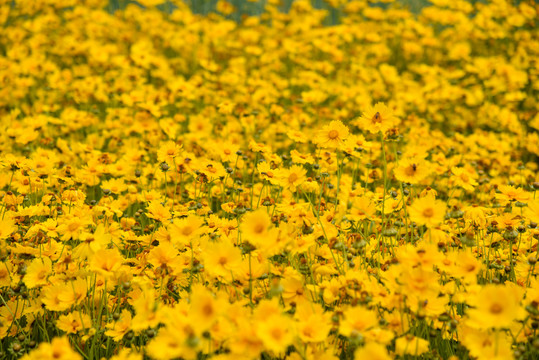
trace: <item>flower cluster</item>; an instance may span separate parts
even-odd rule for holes
[[[286,13],[275,0],[267,0],[263,14],[234,20],[234,4],[219,0],[216,13],[200,16],[181,1],[139,0],[113,12],[105,0],[0,1],[0,352],[0,359],[47,359],[280,359],[303,360],[419,358],[430,359],[530,359],[539,357],[539,279],[535,270],[539,253],[539,100],[539,7],[532,1],[492,1],[434,0],[417,15],[397,4],[326,0],[332,11],[316,8],[307,0],[296,0]],[[336,26],[325,24],[329,15],[338,19]]]

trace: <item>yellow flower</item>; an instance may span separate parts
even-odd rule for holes
[[[263,179],[268,180],[270,183],[275,185],[279,183],[279,174],[280,170],[276,169],[272,169],[272,168],[269,163],[265,162],[261,162],[257,165],[257,169]]]
[[[4,217],[6,218],[0,220],[0,240],[4,240],[5,239],[15,231],[16,231],[18,227],[17,226],[13,220],[7,217]]]
[[[373,106],[369,106],[362,115],[361,118],[355,121],[354,124],[372,133],[377,133],[381,132],[384,133],[391,128],[395,127],[398,123],[398,119],[394,116],[392,111],[383,103],[378,102]]]
[[[395,347],[395,353],[402,356],[407,355],[411,355],[418,356],[429,351],[429,342],[424,339],[410,335],[403,336],[396,340]]]
[[[525,216],[531,221],[537,223],[539,223],[539,199],[535,200],[531,200],[528,204],[528,205],[524,210]]]
[[[416,199],[408,209],[411,220],[415,222],[420,225],[424,225],[428,227],[433,227],[438,225],[443,222],[446,211],[447,206],[443,201],[437,200],[432,196],[426,196],[422,198]]]
[[[96,252],[90,262],[89,266],[90,270],[91,270],[106,277],[110,277],[114,276],[116,271],[120,268],[124,259],[120,253],[116,248],[111,249],[102,249]]]
[[[72,312],[68,314],[60,316],[56,323],[56,325],[60,330],[64,331],[69,334],[75,334],[82,330],[86,329],[91,327],[92,322],[90,316],[84,313],[78,312]]]
[[[270,217],[267,212],[264,208],[260,208],[255,211],[247,214],[243,217],[241,227],[242,239],[249,242],[254,245],[262,244],[267,240],[264,238],[268,237],[272,224]]]
[[[219,242],[217,243],[210,243],[210,244],[203,254],[204,263],[206,271],[210,274],[227,279],[231,278],[233,271],[235,271],[241,263],[241,253],[238,248],[227,242]]]
[[[179,272],[184,269],[182,269],[183,262],[178,255],[178,250],[169,242],[163,242],[158,245],[151,250],[148,255],[148,262],[153,265],[157,272],[162,273],[160,272],[168,273]]]
[[[176,246],[185,246],[189,244],[194,239],[199,236],[204,230],[202,227],[204,222],[202,218],[194,215],[190,215],[184,218],[175,218],[172,224],[168,227],[170,232],[171,242]]]
[[[122,348],[117,355],[112,356],[110,360],[143,360],[143,354],[141,353],[136,352],[136,350],[134,350],[127,348]]]
[[[182,150],[182,146],[172,141],[168,141],[161,145],[161,146],[157,152],[157,158],[159,163],[166,162],[172,168],[175,162],[175,158],[181,155]]]
[[[353,204],[350,210],[349,219],[356,221],[360,221],[366,219],[372,219],[376,212],[376,207],[372,200],[366,196],[361,196],[354,199]]]
[[[477,176],[473,169],[453,167],[451,170],[453,176],[451,179],[454,185],[455,186],[459,186],[468,191],[473,191],[477,183],[475,179]]]
[[[157,326],[162,320],[159,310],[160,309],[159,304],[160,304],[158,295],[153,288],[144,288],[139,291],[136,298],[133,299],[132,303],[135,314],[131,321],[131,329],[136,332],[144,330],[148,328]]]
[[[50,343],[44,342],[40,344],[38,348],[32,351],[20,359],[29,360],[81,360],[82,356],[72,349],[67,337],[55,337]]]
[[[497,189],[501,192],[496,194],[496,199],[500,201],[504,205],[510,202],[516,201],[521,202],[526,202],[530,199],[530,194],[521,188],[515,188],[514,186],[506,185],[500,185]]]
[[[291,319],[283,315],[277,315],[269,318],[266,321],[258,323],[256,329],[256,333],[263,343],[266,349],[272,351],[277,355],[282,353],[286,350],[288,346],[292,344],[294,337],[293,329],[294,329],[293,323]]]
[[[348,308],[344,313],[344,319],[340,322],[339,332],[343,335],[349,337],[356,337],[363,334],[368,330],[374,327],[378,326],[378,319],[375,313],[360,306]]]
[[[31,262],[30,266],[28,266],[26,274],[23,279],[24,282],[29,289],[49,284],[47,278],[52,272],[52,261],[48,258],[36,258]]]
[[[471,299],[470,304],[475,307],[467,311],[471,320],[467,323],[472,327],[481,329],[500,328],[507,328],[511,326],[513,322],[524,317],[525,313],[523,309],[520,305],[522,294],[514,287],[510,287],[506,285],[500,285],[486,284],[479,292],[476,296]]]
[[[316,142],[320,148],[326,148],[331,148],[329,149],[339,148],[343,145],[349,134],[349,130],[340,120],[336,120],[325,126],[319,131],[316,138]]]
[[[300,306],[299,303],[296,307],[295,317],[297,321],[297,329],[298,335],[303,342],[308,343],[325,341],[332,327],[331,318],[331,313],[324,313],[322,306],[317,304],[303,303]]]
[[[513,351],[511,348],[511,343],[504,334],[500,333],[490,332],[478,329],[475,329],[465,326],[459,328],[459,339],[461,339],[463,345],[470,351],[470,355],[479,360],[501,360],[513,358]]]
[[[123,309],[118,320],[116,322],[106,325],[107,330],[105,331],[105,335],[110,337],[114,340],[119,342],[123,337],[131,328],[132,315],[127,309]]]
[[[221,314],[226,313],[228,302],[216,297],[202,285],[194,285],[191,290],[189,316],[193,328],[199,336],[205,331],[209,330],[215,323]]]
[[[382,360],[390,360],[391,358],[388,353],[386,346],[373,342],[369,342],[364,346],[357,349],[354,353],[354,358],[357,359]]]
[[[147,216],[160,222],[165,222],[171,219],[173,217],[172,216],[168,208],[165,208],[159,201],[155,200],[154,200],[149,203]]]
[[[430,166],[425,160],[417,158],[405,158],[400,161],[398,166],[395,170],[395,177],[400,181],[412,184],[418,184],[429,175],[430,171],[429,172]]]
[[[306,171],[302,166],[293,165],[289,169],[285,169],[281,170],[280,179],[280,185],[285,189],[287,189],[293,192],[297,191],[297,187],[301,185],[306,179]]]

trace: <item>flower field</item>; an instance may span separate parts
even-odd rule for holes
[[[487,1],[431,0],[415,12],[404,2],[355,0],[295,1],[285,6],[276,0],[220,1],[203,14],[183,1],[146,0],[110,2],[106,0],[0,0],[0,359],[50,360],[283,359],[297,360],[390,359],[539,359],[539,194],[539,6],[533,1]],[[247,8],[256,7],[261,12],[249,15]]]

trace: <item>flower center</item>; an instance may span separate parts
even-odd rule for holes
[[[213,315],[214,310],[211,304],[205,304],[202,309],[202,311],[204,315],[209,317],[209,316]]]
[[[379,112],[376,112],[376,113],[373,117],[372,119],[374,123],[380,123],[382,122],[382,118]]]
[[[410,166],[405,169],[405,174],[408,176],[413,176],[415,173],[417,169],[418,168],[414,165]]]
[[[330,132],[329,130],[328,137],[332,140],[337,139],[339,135],[337,130],[331,130]]]
[[[257,234],[261,234],[264,230],[264,225],[262,224],[256,224],[254,228],[254,232]]]
[[[492,305],[491,304],[490,311],[493,314],[498,314],[502,312],[503,310],[502,306],[499,304],[496,303]]]
[[[294,183],[298,178],[297,174],[293,173],[289,175],[288,180],[289,183]]]
[[[432,208],[428,208],[424,210],[422,214],[424,215],[422,216],[428,217],[432,217],[434,214],[434,209]]]

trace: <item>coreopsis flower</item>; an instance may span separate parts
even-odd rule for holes
[[[474,283],[477,281],[477,276],[481,269],[481,263],[474,255],[467,252],[462,252],[464,253],[454,254],[454,267],[452,268],[451,275],[461,278],[465,284]]]
[[[350,210],[350,214],[348,216],[351,220],[360,221],[366,219],[372,219],[376,212],[376,206],[373,201],[369,197],[365,196],[361,196],[354,199],[352,206]]]
[[[110,249],[102,249],[96,252],[92,258],[89,265],[89,269],[108,278],[114,276],[116,271],[120,268],[124,260],[120,252],[115,248]]]
[[[420,225],[424,225],[430,228],[438,225],[443,222],[446,211],[447,206],[443,201],[435,199],[433,196],[427,196],[422,198],[416,199],[408,209],[411,220],[415,222]]]
[[[386,346],[374,342],[370,342],[365,345],[356,349],[354,353],[354,359],[362,359],[383,360],[390,360],[391,358],[388,353]]]
[[[30,289],[49,284],[47,278],[52,272],[52,264],[50,259],[45,257],[46,258],[38,258],[34,259],[28,267],[25,275],[23,280],[27,287]]]
[[[163,204],[156,200],[149,202],[147,216],[160,222],[166,222],[172,218],[172,214],[170,213],[169,209],[164,206],[163,205]]]
[[[280,178],[280,172],[281,170],[276,169],[272,169],[272,168],[269,163],[265,162],[261,162],[257,164],[257,169],[263,179],[267,180],[272,184],[276,185],[279,184]]]
[[[143,360],[143,354],[138,352],[135,350],[127,348],[123,348],[125,349],[121,349],[117,355],[112,356],[110,360]]]
[[[216,297],[202,285],[196,285],[191,289],[190,302],[190,307],[189,316],[193,328],[197,334],[202,335],[203,332],[210,330],[217,320],[220,315],[226,313],[228,302],[224,298]]]
[[[306,301],[307,299],[306,293],[301,275],[295,271],[287,271],[284,275],[280,282],[283,289],[282,294],[281,294],[284,301],[287,305],[291,303],[300,304]]]
[[[323,308],[317,304],[301,303],[303,304],[296,307],[295,317],[297,321],[296,326],[298,335],[303,342],[310,343],[322,342],[327,339],[327,336],[332,327],[331,320],[331,312],[324,313]]]
[[[149,251],[148,256],[148,263],[154,266],[155,269],[160,272],[162,271],[169,272],[179,272],[182,270],[183,260],[179,256],[178,250],[169,242],[163,242]]]
[[[439,277],[437,273],[427,268],[417,267],[415,268],[406,268],[401,276],[399,281],[402,285],[404,293],[408,297],[410,302],[416,303],[419,301],[423,301],[435,297],[439,291],[438,281]]]
[[[291,150],[290,153],[292,160],[294,163],[303,165],[306,164],[312,164],[315,162],[314,157],[308,154],[304,154],[299,152],[296,150]]]
[[[16,225],[14,220],[6,216],[5,218],[0,220],[0,240],[4,240],[5,239],[15,231],[18,229],[18,226]]]
[[[78,258],[83,259],[88,259],[99,250],[104,249],[107,245],[111,243],[112,238],[110,234],[107,233],[104,224],[99,224],[93,233],[87,232],[82,232],[79,237],[80,243],[73,250],[73,255]]]
[[[160,304],[158,295],[153,288],[145,288],[137,292],[136,296],[133,300],[132,303],[135,314],[131,322],[131,329],[136,332],[144,330],[148,328],[157,326],[162,321],[159,310]]]
[[[328,125],[324,126],[318,133],[315,141],[319,147],[332,149],[339,148],[343,145],[349,134],[349,129],[339,120],[334,120],[336,121],[331,121]]]
[[[180,358],[191,359],[195,358],[201,349],[202,344],[199,337],[196,336],[187,317],[183,316],[175,316],[170,325],[160,329],[156,337],[149,342],[146,348],[147,353],[152,358],[158,360],[164,360]]]
[[[264,208],[260,208],[253,212],[246,214],[243,218],[243,220],[240,228],[242,235],[243,240],[249,242],[254,245],[263,244],[266,240],[267,237],[269,237],[272,224],[270,217],[267,212]]]
[[[230,345],[231,354],[235,355],[239,357],[245,356],[249,358],[257,358],[264,350],[264,345],[256,332],[256,322],[255,324],[246,316],[241,316],[236,317],[236,336],[230,338]]]
[[[266,348],[267,349],[273,352],[277,355],[283,353],[287,348],[293,342],[295,335],[293,331],[294,325],[291,319],[284,315],[277,315],[269,318],[266,321],[260,322],[256,325],[256,333]]]
[[[42,293],[41,300],[47,309],[53,311],[63,311],[67,309],[71,306],[69,303],[63,302],[60,298],[60,294],[64,291],[66,291],[66,284],[60,283],[56,283],[51,286],[43,287]]]
[[[168,141],[161,145],[157,153],[157,158],[160,163],[166,162],[168,164],[174,164],[175,158],[181,155],[182,150],[182,146],[177,144],[177,143],[172,141]]]
[[[197,237],[204,231],[203,227],[202,227],[204,223],[203,219],[198,216],[192,215],[182,218],[174,218],[173,223],[168,226],[171,242],[176,246],[184,246],[188,244]]]
[[[80,304],[85,298],[87,294],[88,290],[88,285],[85,279],[80,278],[67,282],[57,289],[57,298],[61,303],[65,305],[72,306]]]
[[[391,128],[395,127],[398,123],[398,119],[394,115],[390,108],[383,103],[378,102],[373,106],[369,106],[363,113],[360,119],[354,121],[354,125],[355,125],[372,133],[377,133],[381,132],[384,133]]]
[[[57,327],[68,334],[75,334],[81,331],[91,327],[92,321],[88,314],[75,311],[67,314],[68,315],[61,315],[57,321],[56,324]]]
[[[70,190],[65,190],[61,195],[61,200],[65,202],[70,204],[74,204],[83,202],[86,197],[86,195],[82,190],[72,189],[68,189]]]
[[[308,140],[307,135],[306,137],[305,132],[298,130],[290,130],[286,133],[288,137],[298,143],[306,143]]]
[[[280,179],[279,184],[285,189],[295,192],[300,185],[306,180],[306,171],[302,166],[293,165],[289,169],[285,169],[281,170],[280,175]]]
[[[227,242],[220,242],[216,243],[212,243],[212,246],[208,247],[203,254],[204,263],[206,271],[210,274],[227,279],[231,277],[233,271],[235,271],[241,263],[241,253],[238,248]]]
[[[474,170],[465,168],[453,167],[451,170],[453,176],[451,179],[452,183],[456,186],[460,186],[467,191],[473,191],[477,184],[476,180],[477,176]]]
[[[225,168],[221,163],[217,162],[204,162],[203,164],[204,166],[200,169],[201,173],[205,175],[208,182],[211,182],[217,179],[223,178],[227,175]]]
[[[468,224],[480,228],[485,228],[487,224],[486,209],[482,207],[476,205],[472,205],[463,209],[464,213],[464,218]]]
[[[411,355],[418,356],[429,351],[429,342],[424,339],[410,335],[405,336],[401,337],[396,340],[395,349],[395,353],[402,356],[407,355],[405,354]]]
[[[412,184],[418,184],[429,175],[430,171],[430,167],[429,163],[422,159],[418,158],[405,158],[400,161],[398,166],[395,170],[395,177],[400,181]]]
[[[363,334],[370,329],[374,327],[378,326],[378,318],[375,312],[364,308],[359,306],[348,308],[344,313],[344,317],[340,324],[339,328],[339,332],[343,335],[349,337],[356,337]]]
[[[82,356],[77,352],[72,349],[67,337],[54,337],[50,343],[44,342],[39,345],[38,348],[26,355],[21,359],[28,360],[81,360]]]
[[[0,287],[8,287],[13,283],[18,283],[20,276],[13,271],[14,269],[13,265],[11,263],[3,262],[1,263],[0,264]]]
[[[106,325],[107,330],[105,331],[105,335],[111,337],[114,341],[121,341],[125,334],[131,330],[131,324],[132,316],[130,311],[126,309],[123,309],[120,314],[120,316],[116,322]]]
[[[65,241],[72,239],[77,241],[84,230],[85,230],[86,226],[90,224],[90,220],[77,216],[66,216],[68,217],[63,217],[56,230],[61,235],[61,239]]]
[[[468,310],[470,320],[466,323],[472,327],[486,330],[492,328],[509,328],[515,320],[522,319],[525,315],[524,309],[519,305],[523,295],[519,289],[505,285],[499,285],[487,284],[481,289],[477,295],[470,299],[469,304],[474,307]]]
[[[467,326],[459,327],[459,336],[461,339],[462,343],[469,351],[471,356],[473,356],[479,360],[489,360],[493,359],[498,360],[509,359],[513,357],[513,352],[511,348],[511,342],[504,336],[502,336],[498,333],[486,331],[482,329],[475,329]]]
[[[122,179],[109,179],[111,180],[103,181],[101,184],[101,189],[103,189],[103,191],[109,191],[113,194],[120,194],[126,190],[127,190],[127,185],[126,185],[124,180]]]
[[[500,185],[497,189],[501,192],[496,194],[496,198],[500,203],[505,204],[516,201],[525,203],[529,200],[530,194],[521,188],[515,188],[514,186],[506,185]]]
[[[528,219],[533,222],[538,223],[539,223],[539,199],[535,200],[532,200],[528,202],[528,206],[524,209],[524,213],[527,219]]]
[[[215,142],[215,146],[214,150],[217,154],[222,162],[224,163],[228,162],[229,164],[233,164],[238,157],[237,153],[240,148],[241,147],[237,144],[227,141],[228,142],[216,143]]]

